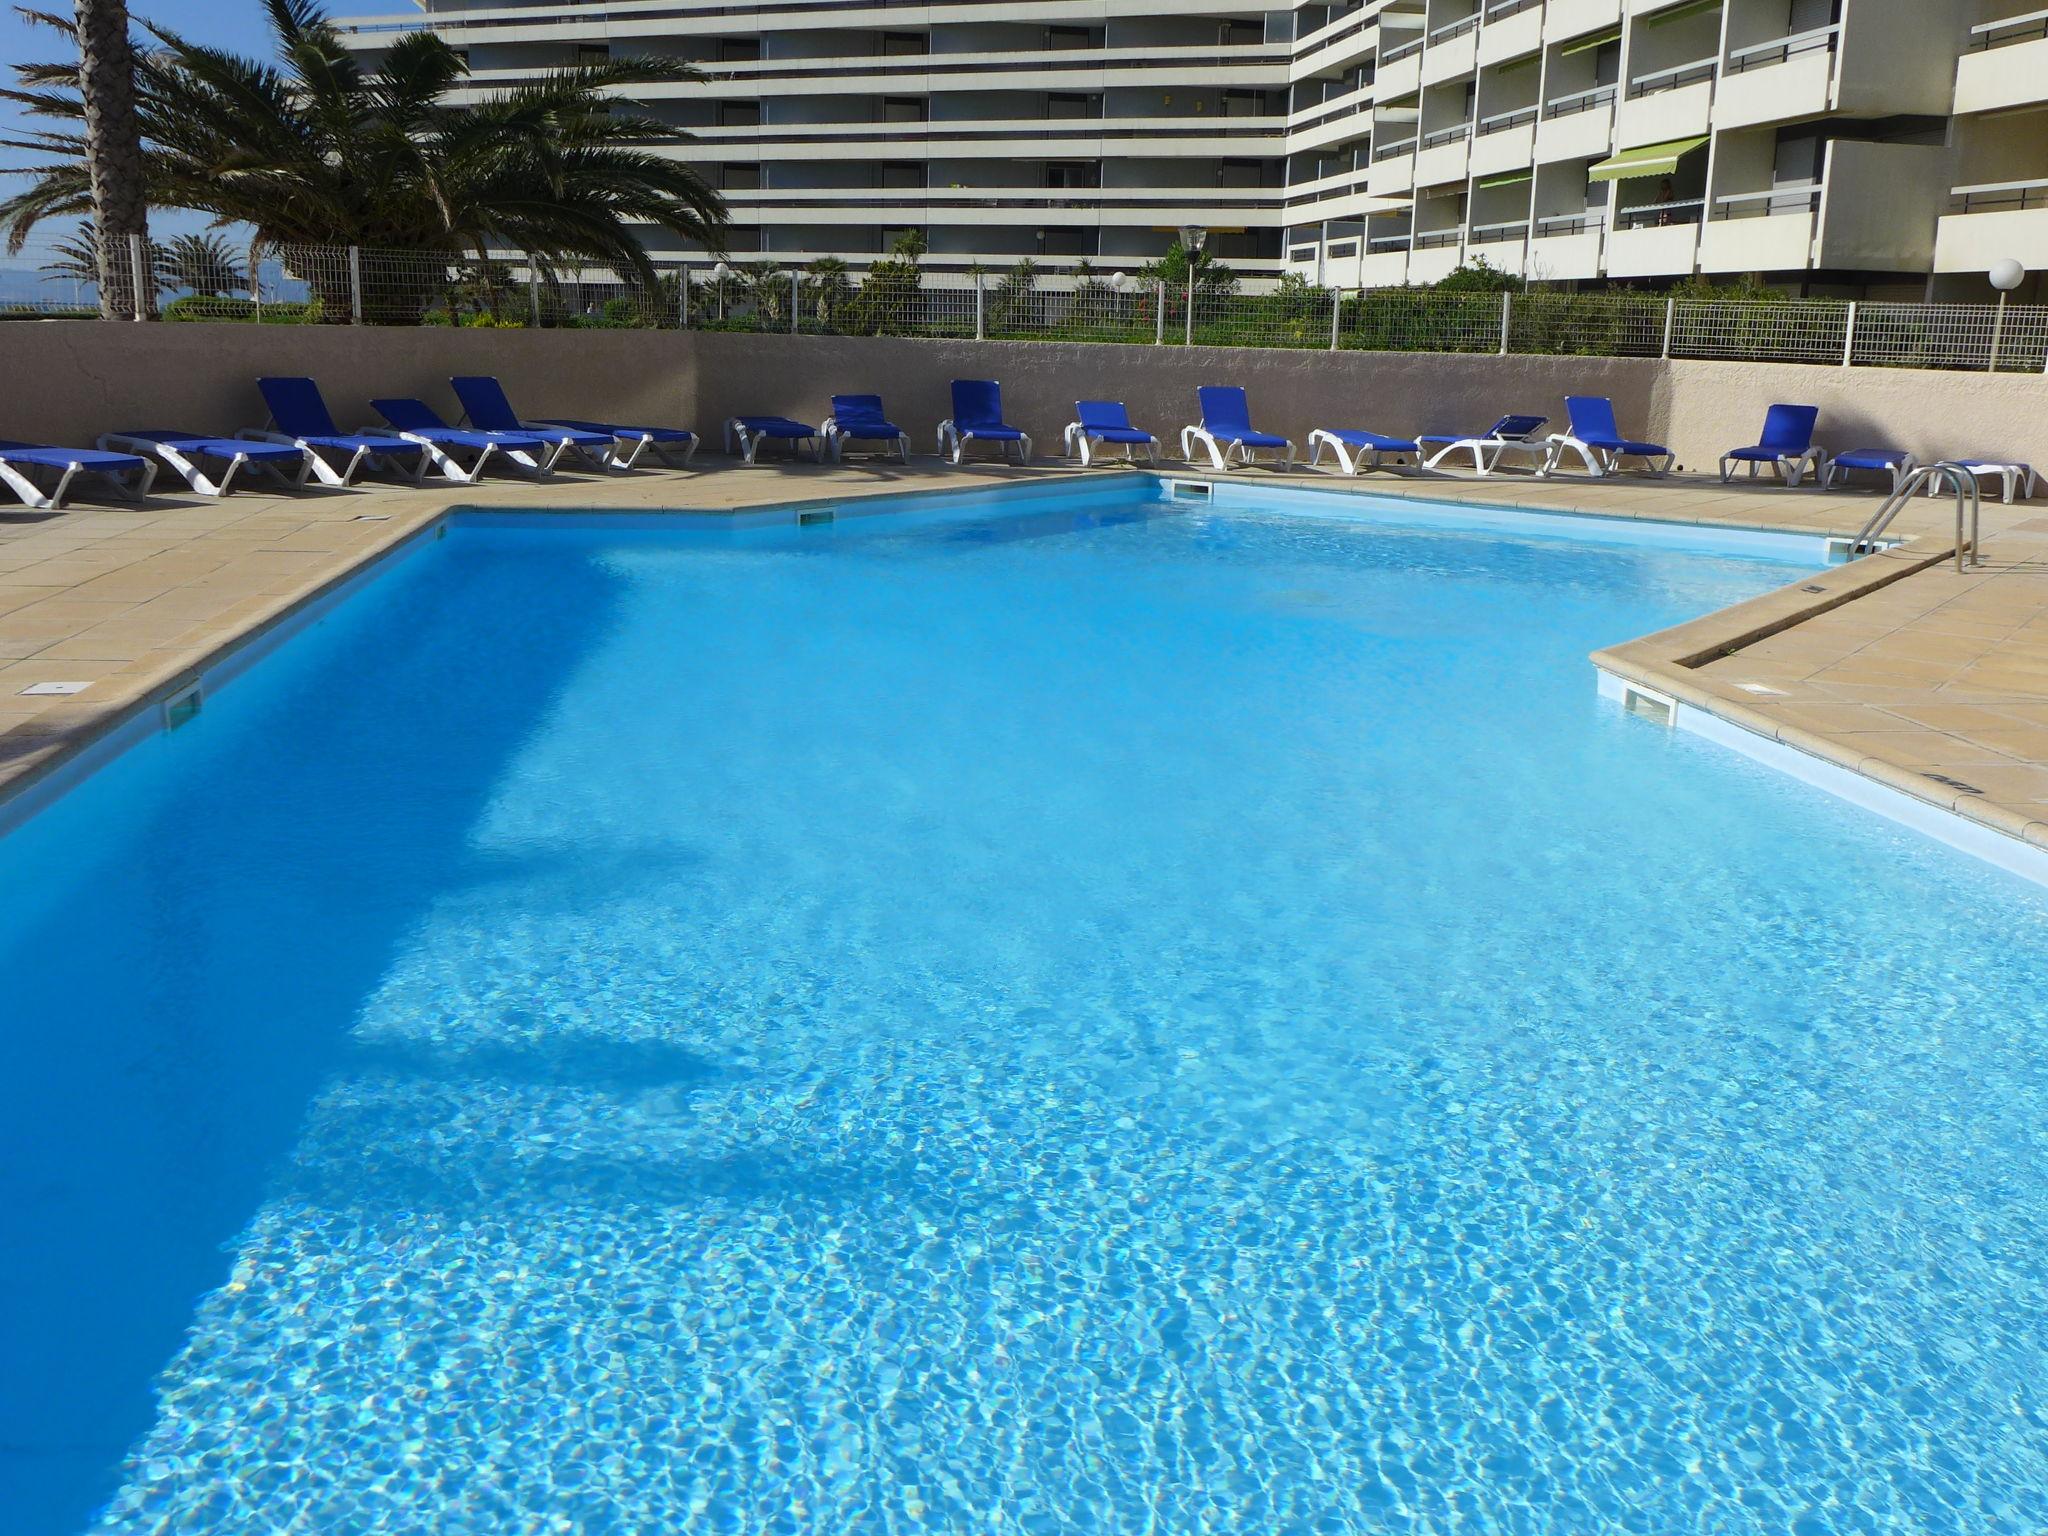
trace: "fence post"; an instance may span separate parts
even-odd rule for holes
[[[1336,352],[1339,348],[1340,325],[1341,313],[1342,293],[1340,289],[1333,287],[1328,291],[1332,309],[1329,344],[1329,351]]]
[[[1510,342],[1512,294],[1505,291],[1502,295],[1501,311],[1499,355],[1504,357],[1509,354]]]
[[[690,270],[687,264],[679,264],[677,271],[678,279],[678,314],[677,321],[679,329],[688,329],[690,312]]]
[[[799,327],[800,293],[800,272],[793,266],[789,273],[791,302],[790,334],[797,334]]]
[[[1990,346],[1990,352],[1987,372],[1995,373],[1997,369],[2006,314],[2007,296],[2005,291],[2001,289],[1995,314]]]
[[[1164,303],[1165,285],[1163,279],[1155,279],[1155,345],[1163,345],[1164,323]]]
[[[131,289],[133,308],[133,320],[140,322],[147,318],[150,293],[150,275],[147,268],[144,238],[140,233],[131,233],[126,237],[131,265]]]
[[[347,248],[348,271],[351,300],[351,324],[362,325],[364,312],[360,247],[352,245]]]
[[[1662,358],[1668,360],[1671,356],[1672,345],[1675,322],[1675,299],[1667,298],[1661,355]]]
[[[1192,253],[1188,259],[1187,306],[1185,318],[1184,346],[1191,346],[1194,318],[1194,307],[1196,291],[1195,278],[1195,268]]]
[[[978,270],[975,274],[975,337],[977,341],[985,340],[985,292],[983,275]]]
[[[530,317],[533,328],[537,329],[541,328],[541,315],[540,286],[537,262],[529,251],[528,256],[529,277],[528,282]]]
[[[1846,368],[1853,365],[1855,339],[1858,314],[1858,301],[1851,300],[1848,304],[1846,319],[1844,348],[1842,366]]]
[[[262,321],[262,302],[260,272],[260,245],[252,244],[249,261],[249,271],[253,317],[255,323],[260,325]]]

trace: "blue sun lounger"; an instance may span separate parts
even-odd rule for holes
[[[1604,397],[1567,396],[1570,430],[1550,436],[1550,451],[1544,473],[1554,473],[1566,452],[1577,453],[1589,474],[1598,478],[1620,472],[1624,458],[1638,459],[1650,475],[1661,478],[1675,465],[1675,455],[1663,445],[1627,439],[1620,434],[1611,399]]]
[[[1850,472],[1860,471],[1888,474],[1891,478],[1893,491],[1899,490],[1918,466],[1918,460],[1912,453],[1892,448],[1880,447],[1853,450],[1835,455],[1823,464],[1820,470],[1822,489],[1831,489]]]
[[[96,444],[101,450],[155,458],[173,469],[195,494],[217,498],[231,494],[237,477],[246,469],[273,477],[288,489],[301,489],[312,472],[313,453],[296,445],[260,442],[166,429],[140,429],[101,435]]]
[[[139,501],[148,495],[157,471],[154,460],[133,454],[74,449],[0,440],[0,480],[28,506],[40,510],[62,509],[74,479],[82,474],[102,478],[123,498]],[[49,478],[54,472],[55,486],[46,491],[36,481]]]
[[[239,440],[296,446],[309,454],[311,475],[326,487],[343,488],[352,484],[360,472],[388,473],[418,485],[428,468],[426,455],[418,445],[368,435],[342,433],[336,425],[315,382],[308,377],[262,377],[257,384],[271,415],[266,427],[238,432]],[[339,467],[328,456],[341,460]]]
[[[371,437],[393,438],[419,446],[432,469],[457,484],[474,484],[492,458],[500,456],[537,478],[548,476],[561,450],[530,434],[494,432],[451,427],[421,400],[404,397],[373,398],[371,405],[389,426],[367,429]],[[466,470],[460,460],[465,454],[473,460]]]
[[[731,454],[736,441],[746,465],[755,465],[759,448],[768,441],[779,440],[790,442],[792,457],[800,457],[804,443],[810,445],[818,462],[823,463],[825,442],[817,429],[788,417],[747,415],[729,418],[724,424],[723,435],[724,452]]]
[[[1064,429],[1065,452],[1072,458],[1077,452],[1084,467],[1092,463],[1093,450],[1104,443],[1125,446],[1125,460],[1133,460],[1138,448],[1144,448],[1156,467],[1160,457],[1160,444],[1156,435],[1135,427],[1130,420],[1126,404],[1120,401],[1082,400],[1076,402],[1076,420]]]
[[[615,440],[610,432],[521,419],[513,409],[499,381],[493,376],[456,376],[449,383],[465,412],[464,424],[478,430],[529,435],[542,439],[556,449],[556,462],[572,454],[592,468],[609,472],[614,468],[613,455]]]
[[[1010,444],[1018,445],[1019,463],[1028,463],[1033,448],[1028,434],[1002,421],[1000,383],[987,380],[953,380],[950,387],[954,413],[937,428],[938,451],[957,465],[962,462],[965,449],[970,442],[984,442],[997,445],[999,453],[1007,460]]]
[[[1735,463],[1748,463],[1750,479],[1755,479],[1760,466],[1773,466],[1782,482],[1795,488],[1810,468],[1819,478],[1825,475],[1827,457],[1825,449],[1814,446],[1813,437],[1819,415],[1819,407],[1779,403],[1770,405],[1759,444],[1731,450],[1720,459],[1720,477],[1723,483],[1730,481]]]
[[[609,436],[613,441],[611,467],[622,470],[634,468],[644,454],[651,453],[669,467],[688,468],[699,445],[698,435],[687,429],[644,426],[565,418],[543,418],[531,424],[539,428],[560,427]]]
[[[1309,467],[1317,467],[1324,447],[1332,449],[1342,474],[1353,475],[1368,469],[1379,470],[1384,455],[1420,455],[1419,441],[1387,436],[1363,430],[1341,429],[1315,429],[1308,439],[1310,450]]]
[[[1504,416],[1484,433],[1464,436],[1452,434],[1420,434],[1416,440],[1425,456],[1424,467],[1437,470],[1446,460],[1459,453],[1470,453],[1476,474],[1484,478],[1500,467],[1502,459],[1512,454],[1524,454],[1536,461],[1530,466],[1540,472],[1547,463],[1550,449],[1548,440],[1538,435],[1549,418],[1539,415],[1513,414]]]
[[[1257,430],[1250,424],[1246,392],[1239,386],[1200,386],[1197,390],[1201,421],[1182,430],[1181,455],[1192,463],[1194,445],[1205,447],[1215,470],[1229,471],[1233,453],[1246,465],[1252,464],[1259,449],[1285,454],[1279,467],[1291,469],[1296,452],[1290,439]]]
[[[825,446],[835,460],[841,459],[849,442],[871,442],[884,444],[883,452],[894,451],[907,465],[910,445],[909,435],[885,417],[881,396],[873,394],[834,394],[832,398],[832,414],[821,424],[820,433]]]

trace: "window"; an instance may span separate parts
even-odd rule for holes
[[[926,167],[920,163],[895,162],[882,164],[876,168],[876,187],[883,189],[905,190],[926,188]]]
[[[1101,167],[1099,162],[1050,162],[1045,167],[1045,185],[1049,188],[1098,188],[1101,184]]]
[[[1278,184],[1266,162],[1244,159],[1225,159],[1219,163],[1217,184],[1224,187],[1243,188],[1255,188]]]
[[[608,44],[583,43],[577,46],[577,63],[583,65],[602,64],[610,61],[611,51]]]
[[[1054,119],[1089,119],[1099,115],[1100,97],[1082,94],[1048,93],[1046,105],[1046,117]]]
[[[1227,117],[1251,117],[1263,115],[1265,108],[1263,92],[1244,90],[1225,90],[1222,94],[1222,114]]]
[[[718,125],[725,127],[758,127],[761,123],[761,107],[759,101],[723,101],[718,104]]]
[[[878,53],[883,56],[908,56],[923,55],[928,51],[926,39],[921,33],[885,32],[879,38]]]
[[[1040,255],[1075,257],[1097,255],[1099,236],[1097,231],[1072,228],[1055,228],[1038,231],[1038,250]]]
[[[1090,28],[1069,26],[1048,26],[1044,36],[1044,46],[1050,50],[1072,50],[1085,49],[1095,46],[1093,34]]]
[[[762,185],[761,168],[756,164],[725,164],[720,167],[718,185],[722,191],[758,191]]]
[[[758,39],[723,39],[719,41],[717,58],[721,62],[755,62],[761,59],[761,45]]]
[[[927,103],[921,98],[891,98],[883,98],[880,104],[878,120],[883,122],[906,123],[920,123],[926,121]]]
[[[1224,47],[1231,47],[1261,44],[1264,40],[1264,28],[1262,22],[1237,19],[1221,21],[1218,26],[1218,45]]]

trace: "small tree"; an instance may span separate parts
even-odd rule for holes
[[[751,303],[757,324],[763,328],[788,329],[792,284],[788,269],[772,259],[765,258],[743,267],[739,274],[746,299]]]
[[[1030,297],[1036,291],[1037,265],[1033,259],[1026,257],[1016,262],[1004,275],[989,299],[987,314],[989,329],[1002,329],[1028,325],[1030,321]]]
[[[804,313],[813,318],[821,329],[832,330],[843,316],[853,296],[853,287],[848,266],[841,258],[826,256],[817,258],[810,264],[802,284],[801,295]]]
[[[156,247],[155,263],[161,286],[167,290],[183,289],[195,295],[209,298],[247,295],[248,275],[237,255],[220,234],[210,233],[204,235],[186,234],[175,237],[169,244]]]
[[[853,328],[866,334],[888,334],[906,327],[921,289],[922,275],[918,262],[928,245],[921,230],[911,229],[894,241],[889,257],[872,265],[865,277],[849,313]]]
[[[1451,272],[1431,286],[1433,291],[1443,293],[1495,294],[1520,291],[1526,286],[1523,280],[1492,266],[1483,256],[1474,258]]]

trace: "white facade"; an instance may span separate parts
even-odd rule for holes
[[[1206,227],[1214,252],[1255,279],[1290,272],[1344,288],[1432,281],[1473,257],[1534,280],[1665,280],[1750,273],[1853,296],[1918,297],[1935,273],[1976,275],[2001,255],[2048,268],[2048,15],[2023,0],[1364,0],[1250,11],[1225,0],[976,0],[921,4],[772,0],[744,9],[684,0],[425,1],[427,13],[344,22],[351,43],[371,53],[399,32],[429,25],[467,54],[477,86],[499,85],[577,58],[652,53],[697,62],[706,81],[634,94],[697,135],[684,151],[728,197],[734,259],[870,261],[907,227],[926,231],[935,274],[1035,257],[1046,270],[1132,268],[1160,254],[1186,222]]]

